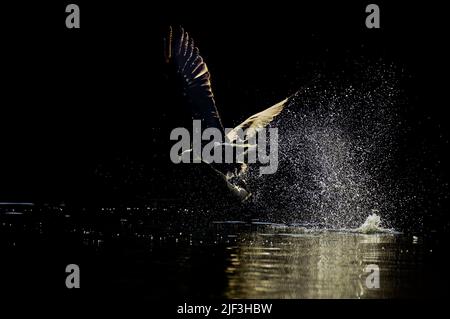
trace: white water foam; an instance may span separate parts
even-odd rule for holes
[[[382,233],[395,233],[395,231],[390,229],[383,228],[381,225],[381,220],[380,216],[374,213],[370,215],[369,215],[363,224],[359,227],[354,230],[356,232],[365,234]]]

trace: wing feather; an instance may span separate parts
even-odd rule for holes
[[[287,100],[286,99],[262,111],[251,116],[232,130],[226,135],[228,141],[231,142],[236,141],[238,137],[238,130],[246,131],[246,137],[247,139],[254,136],[259,129],[263,128],[269,124],[276,116],[280,114],[284,107]]]
[[[210,74],[207,66],[200,54],[198,48],[195,46],[193,38],[181,28],[179,32],[173,33],[170,27],[168,36],[165,40],[165,51],[166,61],[175,65],[177,77],[181,79],[184,94],[187,98],[187,101],[191,108],[192,114],[194,119],[200,119],[205,127],[215,127],[219,129],[223,132],[224,131],[217,109],[212,91]]]

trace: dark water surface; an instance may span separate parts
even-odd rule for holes
[[[2,254],[1,270],[2,292],[14,296],[47,296],[65,294],[66,265],[73,263],[80,266],[82,292],[95,298],[105,296],[146,298],[184,298],[188,297],[227,298],[417,298],[442,297],[447,285],[443,256],[447,253],[442,236],[435,234],[411,234],[395,232],[364,234],[349,230],[328,230],[313,225],[268,223],[262,219],[248,218],[228,220],[222,216],[212,216],[210,212],[145,208],[105,208],[92,211],[74,211],[64,208],[27,209],[4,211],[0,214],[0,242]],[[380,288],[370,290],[365,283],[369,273],[364,270],[369,265],[378,265],[380,272]]]

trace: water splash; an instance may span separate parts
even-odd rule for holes
[[[272,212],[273,216],[284,214],[284,220],[296,221],[300,220],[324,224],[328,229],[355,228],[364,222],[367,212],[376,211],[384,212],[382,217],[387,225],[396,211],[398,185],[392,174],[393,157],[396,147],[396,130],[398,130],[398,104],[399,91],[396,85],[396,74],[389,68],[380,68],[356,77],[358,82],[329,81],[313,84],[300,90],[290,98],[284,112],[271,124],[279,129],[279,168],[277,174],[261,177],[257,176],[257,170],[251,167],[249,171],[248,181],[254,194],[254,204],[256,208],[266,212]]]
[[[381,233],[389,232],[393,232],[392,230],[381,227],[381,217],[374,213],[370,215],[369,215],[363,224],[355,230],[357,232],[366,234]]]

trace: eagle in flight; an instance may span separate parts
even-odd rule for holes
[[[174,32],[170,26],[168,34],[164,41],[164,52],[165,62],[171,67],[173,75],[182,92],[183,102],[189,108],[193,120],[200,120],[203,128],[217,128],[225,138],[221,147],[241,147],[262,128],[268,125],[275,117],[281,113],[288,99],[282,101],[258,113],[251,116],[232,130],[225,132],[215,101],[211,86],[210,75],[206,64],[194,42],[193,38],[182,28]],[[209,165],[221,178],[226,184],[229,190],[241,201],[245,201],[252,195],[247,187],[243,176],[248,166],[243,163],[237,163],[230,165],[211,163]],[[245,140],[240,140],[239,130],[246,131]]]

